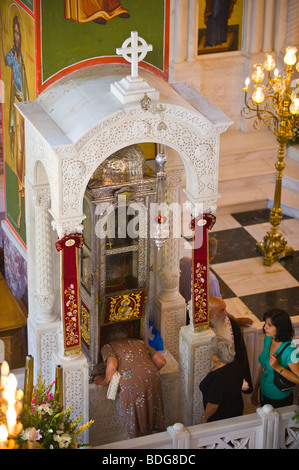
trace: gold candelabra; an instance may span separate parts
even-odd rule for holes
[[[250,99],[248,96],[250,79],[246,77],[244,90],[245,94],[245,106],[241,112],[242,116],[247,119],[251,118],[255,118],[253,125],[255,129],[259,129],[265,125],[273,132],[276,137],[278,144],[278,157],[275,166],[277,171],[276,176],[274,198],[273,205],[270,212],[270,221],[271,227],[264,237],[263,242],[258,242],[257,247],[264,256],[264,265],[270,265],[275,261],[287,256],[292,255],[294,251],[291,247],[287,246],[287,242],[283,236],[278,230],[280,224],[283,216],[283,212],[281,206],[282,172],[285,167],[284,159],[286,146],[288,139],[292,138],[295,129],[299,122],[299,79],[295,80],[291,83],[291,76],[294,71],[293,65],[299,73],[299,62],[296,55],[297,51],[296,47],[287,47],[283,62],[286,64],[285,75],[280,75],[272,54],[266,54],[266,59],[263,65],[259,64],[254,65],[254,69],[252,75],[252,79],[254,83],[254,90]],[[267,85],[262,85],[266,74],[267,76]],[[291,91],[292,86],[296,87]]]

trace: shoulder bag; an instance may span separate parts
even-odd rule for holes
[[[292,382],[285,378],[275,370],[273,370],[274,374],[274,379],[273,381],[274,385],[282,391],[288,391],[294,389],[296,386],[296,384]],[[287,343],[277,355],[276,353],[276,357],[278,358],[290,343]]]

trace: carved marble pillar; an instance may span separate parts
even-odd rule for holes
[[[199,389],[199,384],[211,369],[210,350],[210,343],[214,334],[211,329],[197,333],[193,332],[189,325],[182,328],[180,332],[179,343],[179,362],[181,374],[181,391],[182,421],[185,426],[192,426],[200,423],[201,416],[204,410],[202,396],[202,394]]]
[[[74,418],[81,414],[83,415],[82,421],[86,423],[89,419],[89,393],[88,370],[88,363],[85,355],[81,352],[71,355],[65,355],[63,322],[62,317],[62,311],[63,293],[60,287],[60,305],[61,311],[59,327],[57,331],[57,347],[52,357],[52,368],[54,372],[57,363],[61,365],[63,369],[63,383],[64,407],[72,406],[71,416]],[[73,234],[82,233],[83,229],[82,220],[85,216],[79,216],[63,220],[52,220],[52,226],[57,232],[59,240],[68,235]],[[60,251],[60,272],[59,276],[61,288],[62,284],[62,254]],[[88,443],[88,430],[83,433],[83,441]]]
[[[34,198],[35,222],[35,282],[35,301],[36,305],[35,312],[35,317],[38,322],[49,323],[56,320],[56,316],[54,312],[54,297],[53,280],[52,257],[52,244],[50,218],[49,210],[50,206],[50,190],[48,186],[35,189]]]
[[[179,292],[179,280],[180,272],[179,268],[180,254],[180,241],[181,227],[180,218],[181,214],[180,203],[180,187],[183,170],[172,169],[167,171],[166,182],[166,203],[170,209],[168,214],[169,222],[169,238],[163,247],[161,273],[160,271],[161,290],[156,299],[156,305],[158,312],[157,327],[161,334],[164,344],[164,348],[170,351],[174,358],[178,361],[179,357],[179,332],[182,326],[186,325],[186,304]]]
[[[27,250],[30,262],[27,267],[30,271],[30,281],[28,284],[29,309],[28,326],[28,351],[34,358],[34,377],[36,382],[39,370],[47,383],[53,380],[52,359],[53,353],[57,347],[57,330],[60,323],[54,310],[54,296],[55,298],[52,259],[52,243],[50,217],[49,211],[50,203],[50,192],[48,184],[30,188],[28,183],[26,195],[31,196],[32,206],[32,211],[26,211],[27,217],[29,212],[34,220],[34,236],[29,237]]]

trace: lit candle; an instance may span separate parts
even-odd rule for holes
[[[7,421],[8,433],[11,435],[13,435],[15,431],[16,419],[16,413],[15,408],[11,405],[10,405],[7,410],[6,415]]]
[[[250,79],[248,76],[245,80],[245,88],[244,86],[243,91],[249,91],[249,87]]]
[[[292,104],[290,106],[290,112],[293,114],[299,114],[299,98],[294,98]]]
[[[252,95],[252,100],[257,104],[259,104],[263,102],[264,100],[264,94],[262,88],[263,87],[257,87],[253,94]]]
[[[254,70],[252,74],[252,80],[256,82],[257,83],[262,82],[264,78],[264,74],[262,65],[260,64],[255,64],[254,66]]]
[[[9,405],[14,405],[16,400],[16,393],[17,381],[15,375],[11,373],[12,374],[9,374],[7,381],[7,383],[4,390],[4,397],[8,402]]]
[[[0,449],[5,449],[6,447],[6,443],[8,435],[8,432],[6,426],[2,424],[0,427]]]
[[[284,57],[284,61],[287,65],[291,65],[290,66],[295,64],[297,60],[296,55],[297,50],[296,47],[287,47],[286,49],[286,53]]]
[[[276,64],[271,54],[266,54],[266,59],[263,65],[264,68],[268,71],[270,71],[274,69]]]
[[[9,373],[9,366],[7,362],[5,360],[2,364],[1,369],[1,387],[5,387],[7,382],[7,378]]]

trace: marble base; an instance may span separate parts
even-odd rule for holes
[[[180,330],[180,360],[181,382],[182,421],[186,427],[200,423],[201,416],[204,410],[202,399],[202,395],[199,389],[199,385],[201,381],[208,373],[211,369],[210,350],[210,343],[214,335],[212,329],[199,333],[193,333],[187,325]]]
[[[117,97],[122,104],[124,104],[141,101],[146,93],[149,98],[153,100],[159,100],[159,92],[157,91],[141,78],[140,77],[134,78],[128,76],[117,82],[112,83],[110,90],[113,95]]]

